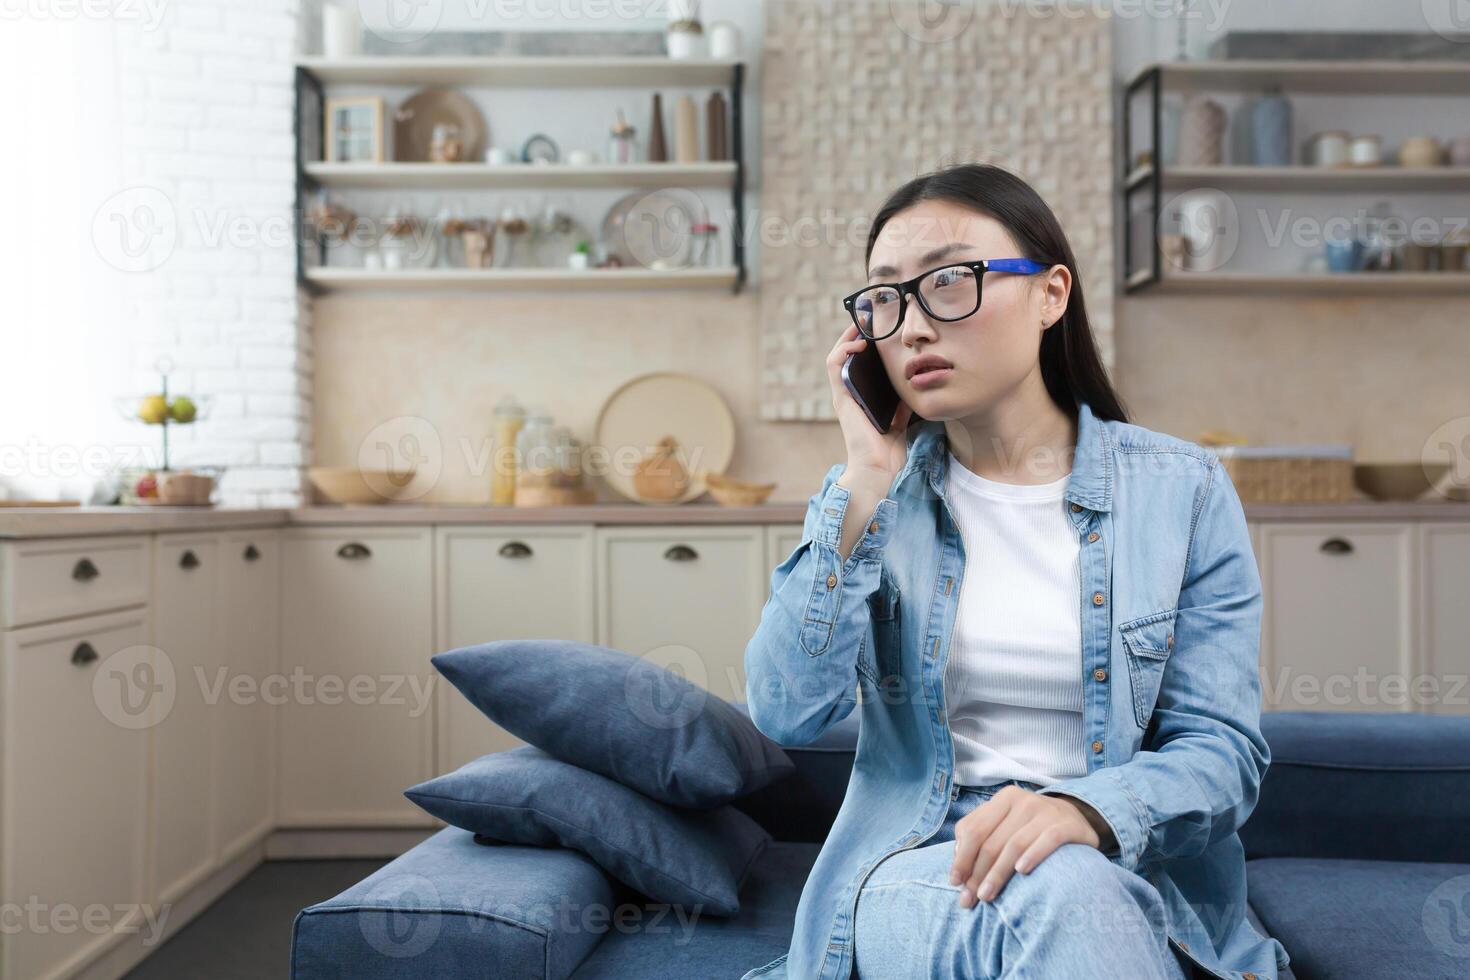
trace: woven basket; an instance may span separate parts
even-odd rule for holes
[[[1351,446],[1279,447],[1230,446],[1213,449],[1232,481],[1241,500],[1246,503],[1265,503],[1354,500],[1361,496],[1354,483]]]

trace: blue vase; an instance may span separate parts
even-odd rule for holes
[[[1273,90],[1254,102],[1250,112],[1252,143],[1252,162],[1259,166],[1287,166],[1292,164],[1292,107],[1288,99],[1278,90]]]

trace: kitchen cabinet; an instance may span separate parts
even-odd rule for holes
[[[211,748],[216,706],[207,701],[207,686],[218,670],[227,666],[216,639],[216,599],[219,577],[219,547],[214,534],[160,535],[154,548],[154,640],[161,669],[162,709],[154,727],[152,816],[153,894],[161,904],[171,904],[212,870],[215,855],[212,820],[214,779],[230,777],[214,772]]]
[[[1263,702],[1268,709],[1363,711],[1412,710],[1402,692],[1414,673],[1414,530],[1409,524],[1361,522],[1266,522],[1260,527],[1261,569],[1264,598],[1262,645],[1267,670],[1263,682]]]
[[[404,789],[433,775],[432,655],[434,651],[432,535],[430,527],[372,526],[287,530],[282,546],[282,669],[291,683],[280,712],[279,823],[290,827],[433,826],[433,819],[401,795]]]
[[[140,608],[10,631],[3,633],[0,720],[0,902],[8,913],[0,933],[0,977],[39,980],[68,976],[129,930],[149,930],[138,917],[146,897],[149,724],[161,706],[160,666],[149,640],[149,611]],[[106,910],[99,928],[82,928],[88,909]],[[30,921],[39,921],[44,928],[13,928]]]
[[[724,699],[745,700],[744,650],[757,625],[769,588],[766,535],[762,526],[728,527],[692,526],[636,527],[598,527],[597,532],[598,642],[648,659],[682,674]]]
[[[224,533],[218,542],[217,656],[212,664],[217,674],[208,681],[218,691],[213,716],[211,770],[215,775],[212,803],[215,864],[223,864],[265,837],[274,823],[276,739],[276,710],[285,689],[279,663],[279,620],[281,553],[279,532],[272,530]]]
[[[778,524],[766,526],[766,588],[769,593],[769,574],[798,547],[803,538],[804,524]]]
[[[441,527],[436,538],[437,649],[445,650],[497,640],[521,638],[552,638],[592,643],[596,638],[594,538],[592,527],[569,525],[494,527]],[[437,771],[449,771],[485,754],[525,743],[493,723],[449,683],[436,676],[439,715]]]
[[[1417,696],[1428,704],[1414,704],[1415,709],[1443,713],[1470,713],[1470,623],[1470,602],[1466,601],[1470,586],[1470,523],[1434,522],[1419,526],[1420,580],[1420,608],[1423,642],[1423,672],[1434,680],[1425,683],[1435,688]]]

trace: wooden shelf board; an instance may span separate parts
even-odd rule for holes
[[[1141,292],[1192,293],[1228,292],[1239,297],[1254,291],[1264,294],[1287,293],[1296,294],[1387,295],[1436,293],[1447,294],[1470,293],[1470,273],[1425,272],[1282,274],[1230,272],[1170,272],[1166,270],[1161,281],[1147,287]],[[1129,285],[1136,285],[1148,276],[1148,270],[1137,270],[1128,278]]]
[[[729,86],[737,61],[720,59],[672,59],[661,56],[625,57],[521,57],[501,56],[479,57],[425,57],[365,56],[341,59],[303,58],[296,63],[326,84],[424,84],[550,87],[640,87],[654,85],[683,86]]]
[[[1470,61],[1311,60],[1307,61],[1239,59],[1165,63],[1148,66],[1136,73],[1131,81],[1135,83],[1155,67],[1161,67],[1165,91],[1256,91],[1278,84],[1289,94],[1297,92],[1388,94],[1461,95],[1470,93]]]
[[[1470,188],[1470,167],[1451,167],[1410,168],[1394,166],[1333,168],[1304,166],[1265,166],[1228,165],[1205,167],[1164,167],[1162,185],[1172,190],[1193,187],[1288,192],[1316,191],[1331,192],[1410,190],[1451,191]],[[1130,190],[1145,184],[1153,177],[1152,165],[1134,167],[1125,180],[1125,189]]]
[[[556,289],[648,289],[730,287],[735,284],[737,271],[732,265],[719,267],[680,269],[663,271],[640,268],[572,270],[524,268],[490,269],[420,269],[380,270],[320,267],[306,270],[307,281],[322,291],[410,289],[508,290],[551,286]]]
[[[496,165],[469,162],[448,164],[409,162],[368,163],[307,163],[305,169],[307,176],[324,186],[340,188],[509,188],[547,187],[570,188],[671,187],[727,187],[737,174],[734,160],[692,163],[652,163],[613,165],[524,164]]]

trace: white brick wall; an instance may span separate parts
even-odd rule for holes
[[[131,343],[134,389],[142,392],[156,387],[155,363],[162,354],[173,359],[172,392],[214,396],[210,418],[173,431],[172,464],[227,466],[220,496],[229,505],[293,506],[301,502],[303,469],[311,456],[311,350],[308,300],[294,285],[293,226],[293,60],[315,27],[316,5],[288,0],[191,0],[170,5],[156,30],[134,27],[118,30],[117,77],[127,99],[118,132],[125,187],[157,187],[173,206],[179,235],[175,250],[155,269],[128,277],[123,315]]]

